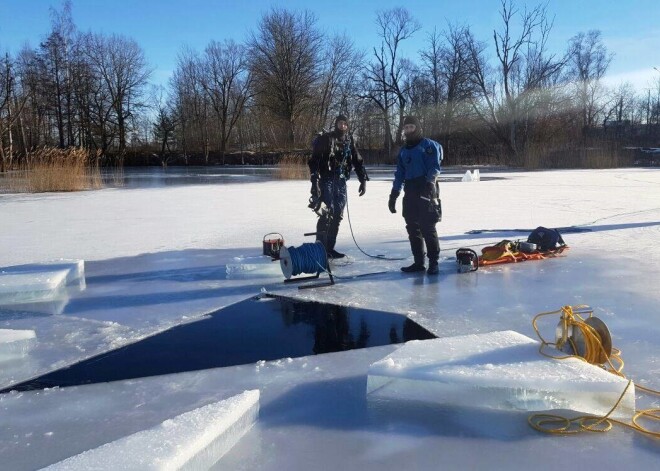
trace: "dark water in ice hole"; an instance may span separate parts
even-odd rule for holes
[[[281,297],[255,297],[214,312],[194,322],[178,326],[124,347],[102,354],[0,391],[18,390],[23,391],[58,386],[62,387],[121,380],[253,363],[262,360],[268,361],[400,343],[411,340],[436,338],[433,334],[403,315],[322,303],[298,301]]]

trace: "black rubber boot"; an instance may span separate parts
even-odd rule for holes
[[[413,264],[409,266],[401,268],[401,271],[407,273],[411,273],[424,271],[426,268],[424,264],[425,255],[424,250],[424,242],[420,233],[415,231],[415,227],[408,225],[407,227],[409,235],[409,239],[414,260]]]
[[[420,272],[426,270],[424,263],[425,258],[424,245],[424,240],[418,223],[410,219],[406,219],[406,229],[408,233],[411,249],[414,259],[414,263],[409,266],[400,268],[402,272],[409,273]]]
[[[429,261],[429,266],[427,270],[427,274],[431,275],[435,275],[439,274],[439,269],[438,262],[436,261]]]
[[[425,265],[422,263],[416,262],[411,265],[405,267],[401,267],[401,271],[407,273],[411,273],[425,271],[426,269]]]
[[[422,226],[422,232],[428,255],[429,263],[429,267],[435,263],[437,265],[440,253],[440,247],[438,235],[434,224],[430,226]]]
[[[325,246],[327,251],[329,255],[333,252],[336,242],[340,223],[342,218],[334,214],[330,214],[328,219],[327,228],[327,234]],[[340,258],[339,256],[334,258]]]
[[[328,228],[329,222],[328,217],[324,215],[318,218],[316,229],[316,240],[321,242],[321,244],[325,247],[327,252],[328,240]]]
[[[328,257],[331,259],[337,259],[344,258],[345,256],[345,254],[335,251],[337,250],[331,249],[333,250],[328,251]]]

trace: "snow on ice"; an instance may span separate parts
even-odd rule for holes
[[[36,341],[26,353],[1,364],[0,386],[4,388],[138,340],[264,292],[298,298],[404,314],[441,338],[511,330],[534,338],[531,321],[535,314],[569,305],[588,304],[608,326],[625,362],[624,373],[638,384],[660,389],[660,293],[660,173],[654,169],[582,170],[496,173],[481,167],[480,182],[460,182],[464,169],[442,174],[453,179],[442,183],[443,221],[438,225],[442,251],[440,276],[402,275],[398,268],[409,262],[366,257],[353,245],[348,215],[358,244],[369,254],[395,258],[411,256],[402,217],[386,210],[391,181],[373,178],[364,197],[357,198],[358,181],[349,181],[349,210],[343,221],[337,248],[350,257],[332,268],[338,276],[335,286],[304,290],[285,283],[276,263],[261,255],[263,235],[277,230],[291,247],[312,241],[302,234],[315,230],[316,217],[307,207],[308,181],[283,181],[100,190],[81,193],[1,196],[0,267],[6,268],[61,259],[85,261],[86,290],[72,293],[56,314],[0,309],[0,329],[34,331]],[[486,412],[463,406],[430,411],[406,405],[393,410],[373,408],[366,395],[369,366],[405,347],[388,346],[108,383],[0,394],[0,452],[4,466],[14,470],[38,469],[155,427],[178,416],[251,390],[260,390],[260,413],[255,425],[215,464],[215,469],[259,470],[350,469],[368,470],[433,469],[552,469],[566,455],[573,467],[621,469],[657,468],[658,442],[620,427],[607,434],[585,434],[570,438],[541,435],[526,424],[527,412],[493,410]],[[523,239],[536,227],[579,227],[583,232],[563,232],[570,250],[559,258],[482,268],[472,273],[458,274],[452,256],[459,247],[479,248],[506,239]],[[636,392],[636,408],[660,407],[659,400]],[[556,322],[540,326],[549,337],[553,336]],[[387,270],[385,274],[355,278],[350,276]]]
[[[65,470],[71,471],[76,470],[86,471],[93,470],[140,470],[207,469],[215,464],[252,426],[258,414],[259,390],[248,391],[220,402],[210,404],[167,420],[153,428],[145,430],[104,445],[96,449],[87,451],[45,468],[50,471]]]

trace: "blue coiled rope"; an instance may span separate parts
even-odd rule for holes
[[[298,248],[292,247],[288,248],[292,266],[292,277],[303,273],[314,273],[318,274],[322,271],[328,271],[328,264],[325,249],[322,244],[316,242],[312,243],[305,243]]]

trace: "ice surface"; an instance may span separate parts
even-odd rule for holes
[[[265,291],[279,295],[404,314],[436,334],[445,337],[511,329],[533,338],[532,316],[568,304],[591,304],[611,330],[615,346],[623,351],[626,375],[657,390],[660,386],[660,292],[656,289],[660,278],[660,171],[645,168],[535,171],[520,172],[481,168],[494,179],[475,186],[459,183],[465,170],[443,169],[443,176],[455,177],[441,183],[445,216],[438,227],[442,251],[439,277],[401,275],[399,268],[412,262],[367,258],[354,245],[346,211],[336,248],[350,256],[351,263],[333,266],[338,277],[388,270],[388,274],[340,280],[332,287],[298,290],[298,284],[282,284],[282,276],[227,279],[226,264],[271,263],[262,254],[262,235],[277,229],[293,247],[310,241],[302,234],[314,230],[317,218],[303,203],[309,191],[308,181],[274,181],[236,185],[200,185],[136,189],[126,188],[63,194],[1,195],[0,246],[0,268],[59,257],[85,260],[88,289],[67,304],[62,315],[42,317],[0,313],[0,328],[36,330],[38,342],[26,356],[1,364],[0,383],[5,387],[151,335]],[[620,428],[610,433],[567,438],[542,435],[527,427],[527,412],[474,409],[474,415],[485,418],[480,428],[463,423],[464,407],[439,411],[444,420],[428,424],[387,418],[371,422],[365,393],[368,367],[392,351],[394,346],[239,367],[222,368],[148,379],[26,393],[0,395],[0,455],[5,469],[34,470],[153,426],[166,419],[246,390],[261,389],[259,423],[218,463],[218,469],[298,471],[336,462],[339,455],[350,469],[370,470],[432,469],[441,463],[448,469],[550,469],[565,452],[567,443],[585,452],[570,453],[571,466],[608,469],[657,469],[658,449],[636,433]],[[365,196],[358,198],[358,180],[347,181],[353,235],[364,252],[394,257],[411,256],[401,212],[392,216],[383,203],[391,192],[393,167],[372,167],[386,178],[372,179]],[[572,251],[557,259],[487,267],[470,274],[457,274],[452,257],[458,247],[477,247],[528,235],[506,229],[574,226],[589,228],[589,232],[563,234]],[[658,400],[638,394],[637,407],[660,407]],[[501,418],[512,419],[514,434],[504,429]],[[467,230],[502,228],[474,235]],[[543,333],[553,336],[556,320]],[[631,250],[631,240],[644,251]]]
[[[513,330],[409,342],[385,358],[370,366],[367,387],[369,399],[383,399],[399,401],[420,401],[455,406],[510,410],[543,411],[557,409],[567,409],[589,414],[604,415],[614,406],[627,385],[627,380],[578,359],[556,360],[542,356],[538,351],[539,343]],[[631,385],[613,416],[628,420],[635,411],[634,385]]]
[[[84,265],[84,260],[67,261],[59,260],[49,262],[8,267],[0,269],[0,309],[16,311],[42,312],[49,314],[60,314],[68,299],[70,291],[83,291],[86,287]]]
[[[44,469],[55,470],[197,470],[207,469],[217,462],[224,454],[234,446],[256,421],[259,411],[259,390],[250,390],[228,399],[207,405],[167,420],[155,427],[125,437],[51,465]]]
[[[33,346],[36,342],[36,333],[32,330],[0,329],[0,361],[11,359],[25,355]]]

